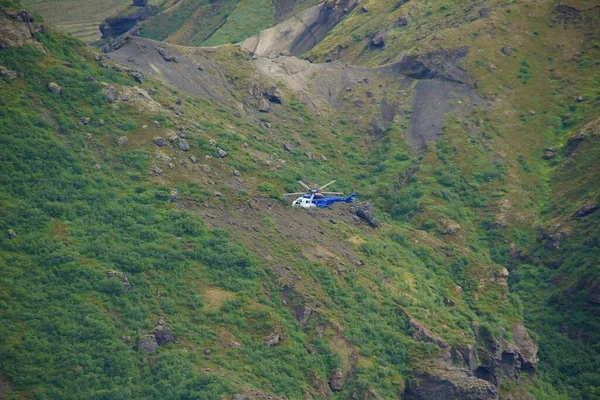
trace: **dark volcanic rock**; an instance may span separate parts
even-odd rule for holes
[[[375,35],[370,41],[370,45],[374,47],[384,47],[387,39],[386,34],[381,32],[376,34]]]
[[[404,55],[401,60],[392,66],[393,70],[412,78],[417,79],[431,79],[436,78],[448,81],[460,83],[468,83],[468,77],[466,71],[461,65],[461,61],[468,53],[468,47],[448,50],[446,49],[439,49],[428,53],[417,55]]]
[[[600,205],[594,204],[589,204],[584,206],[574,213],[573,216],[575,218],[581,218],[590,214],[594,212],[600,208]]]
[[[154,335],[155,339],[158,346],[162,346],[175,341],[174,337],[169,329],[161,329],[156,331],[155,330]]]
[[[369,202],[365,203],[357,204],[353,209],[356,215],[367,222],[372,228],[377,228],[381,225],[374,215],[373,208],[372,204]]]
[[[153,14],[152,8],[148,7],[136,7],[121,15],[107,18],[100,26],[99,28],[102,33],[102,38],[105,39],[122,35],[134,27],[137,22],[145,20]]]
[[[160,137],[155,137],[153,141],[154,144],[160,147],[162,147],[166,144],[166,140],[164,138]]]
[[[498,389],[490,383],[480,379],[476,378],[473,374],[466,370],[453,367],[447,367],[425,372],[416,372],[413,379],[409,380],[405,392],[405,399],[416,400],[452,400],[456,399],[467,400],[493,400],[498,399]]]
[[[563,4],[560,4],[553,9],[551,17],[551,22],[558,25],[562,25],[565,29],[566,28],[571,25],[577,25],[583,22],[583,17],[581,13],[578,9],[571,6]]]

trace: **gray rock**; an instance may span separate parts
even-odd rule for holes
[[[288,144],[284,143],[283,145],[283,149],[288,152],[291,152],[292,150],[292,149]]]
[[[174,337],[169,329],[161,329],[154,332],[155,339],[159,347],[175,341]]]
[[[268,337],[266,340],[266,345],[270,347],[273,347],[279,344],[281,337],[278,333],[274,332],[272,332]]]
[[[118,98],[118,93],[117,89],[113,86],[110,85],[106,85],[103,89],[103,94],[108,103],[111,104],[116,102]]]
[[[152,169],[152,173],[157,176],[162,174],[164,172],[160,167],[156,166],[155,165]]]
[[[329,221],[329,222],[333,224],[337,224],[337,222],[334,218],[330,218]]]
[[[594,212],[600,208],[600,205],[594,204],[589,204],[584,206],[578,210],[573,214],[573,218],[581,218],[590,214]]]
[[[375,35],[370,41],[371,46],[376,47],[384,47],[387,39],[386,34],[381,32],[376,34]]]
[[[542,158],[545,160],[548,160],[554,158],[556,154],[556,150],[553,148],[546,148],[544,154]]]
[[[139,72],[137,71],[132,71],[128,73],[136,82],[141,84],[144,80],[144,76]]]
[[[118,138],[116,142],[117,146],[119,147],[123,147],[126,143],[128,139],[126,136],[121,136],[123,137]]]
[[[373,207],[370,202],[365,202],[367,203],[363,203],[356,205],[353,209],[355,214],[360,218],[366,221],[372,228],[377,228],[381,225],[374,215]]]
[[[50,92],[54,94],[59,94],[62,92],[62,88],[56,83],[54,82],[50,82],[47,87]]]
[[[179,147],[182,151],[186,151],[186,152],[190,150],[190,146],[187,140],[183,138],[180,138],[179,141]]]
[[[241,176],[241,173],[237,170],[233,170],[232,173],[234,176],[239,177]]]
[[[10,229],[7,231],[7,235],[9,239],[13,239],[17,237],[17,233],[12,229]]]
[[[120,279],[127,290],[131,290],[131,285],[126,275],[122,272],[112,271],[110,271],[106,273],[109,278],[114,277]]]
[[[139,350],[146,354],[151,354],[155,352],[158,348],[158,344],[155,335],[151,334],[149,334],[142,336],[139,340]]]
[[[3,66],[0,66],[0,77],[4,77],[13,80],[11,79],[15,79],[18,77],[18,73]]]
[[[367,6],[363,5],[360,10],[361,10],[361,12],[365,13],[369,12],[369,10]]]
[[[190,161],[193,163],[197,163],[198,160],[197,159],[195,156],[190,156]]]
[[[330,387],[333,392],[337,392],[342,390],[344,386],[343,375],[343,373],[341,369],[335,369],[332,374],[330,379],[328,383]]]
[[[185,110],[182,105],[177,104],[172,106],[171,107],[171,108],[174,112],[177,115],[181,116],[185,114]]]
[[[164,138],[160,137],[157,137],[153,139],[153,143],[158,146],[161,147],[162,147],[166,144],[166,140]]]
[[[521,369],[532,372],[537,368],[538,361],[538,346],[533,341],[527,331],[523,323],[518,322],[518,323],[513,324],[513,339],[520,352]]]
[[[228,153],[222,149],[218,148],[217,151],[217,153],[220,158],[224,158],[228,156]]]
[[[183,198],[181,194],[177,189],[174,189],[170,191],[170,197],[172,202],[178,202],[182,200]]]
[[[271,86],[265,93],[266,98],[272,103],[281,104],[282,104],[282,97],[281,93],[277,87],[278,86]]]
[[[260,100],[259,98],[258,110],[261,112],[265,113],[269,111],[270,109],[270,103],[267,99],[263,98],[261,98]]]
[[[105,121],[102,119],[100,119],[97,123],[96,125],[100,127],[104,126],[105,125]]]
[[[508,56],[512,54],[512,51],[510,47],[504,46],[501,49],[502,54],[506,55]]]
[[[414,378],[409,380],[404,394],[406,399],[413,400],[449,400],[453,399],[470,400],[498,400],[498,389],[491,383],[481,379],[476,378],[470,371],[453,367],[447,367],[425,372],[418,371],[414,373]]]
[[[91,122],[91,118],[87,117],[85,117],[80,119],[80,123],[83,125],[87,125]]]
[[[394,28],[401,27],[407,26],[410,22],[410,17],[408,16],[402,16],[394,23]]]

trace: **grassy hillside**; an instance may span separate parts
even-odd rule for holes
[[[341,86],[337,105],[317,107],[317,94],[294,91],[280,81],[281,103],[260,114],[248,92],[268,86],[250,57],[231,45],[203,55],[226,77],[228,102],[193,96],[165,81],[143,79],[99,57],[79,41],[50,29],[35,35],[45,51],[30,45],[0,49],[0,65],[17,74],[0,78],[1,193],[0,198],[0,398],[161,398],[230,399],[241,393],[253,398],[409,398],[423,375],[451,383],[462,379],[482,390],[498,386],[501,398],[594,398],[598,396],[598,305],[590,300],[598,287],[598,212],[574,214],[599,202],[598,169],[599,52],[594,25],[559,25],[550,3],[488,2],[489,16],[471,20],[462,2],[441,5],[426,1],[398,6],[388,2],[368,3],[366,12],[358,8],[307,56],[315,60],[338,57],[347,62],[376,66],[393,61],[403,52],[423,53],[438,48],[470,47],[462,65],[477,94],[450,97],[461,111],[444,120],[441,136],[418,150],[411,146],[411,121],[419,106],[412,101],[427,82],[371,76],[358,87]],[[361,201],[371,201],[381,226],[372,229],[343,204],[313,213],[290,208],[283,191],[297,191],[298,179],[314,183],[337,179],[335,190],[356,191]],[[515,352],[517,326],[523,321],[540,347],[539,371],[523,368],[493,384],[488,359],[496,346]],[[187,22],[180,18],[212,5],[181,1],[181,14],[158,14],[156,35],[178,34]],[[395,17],[414,8],[408,34],[388,30],[383,49],[368,45],[370,33],[386,31],[380,15]],[[226,24],[208,40],[225,41],[258,25]],[[247,16],[239,4],[227,21]],[[261,21],[268,13],[245,4]],[[158,137],[167,139],[161,148],[152,141]],[[348,47],[332,53],[334,42]],[[182,151],[182,133],[191,149]],[[109,101],[110,86],[119,94]]]

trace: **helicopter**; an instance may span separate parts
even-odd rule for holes
[[[292,202],[292,207],[311,208],[324,208],[338,202],[352,203],[357,195],[354,192],[345,198],[341,192],[325,192],[321,190],[337,181],[333,180],[325,185],[318,188],[312,188],[302,181],[298,181],[299,184],[307,190],[307,192],[285,193],[284,196],[293,196],[302,195]],[[341,197],[329,197],[326,195],[332,195],[343,196]]]

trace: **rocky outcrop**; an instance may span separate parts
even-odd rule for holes
[[[427,53],[415,55],[405,55],[396,63],[391,66],[396,72],[415,79],[431,79],[435,78],[452,82],[461,83],[468,83],[468,77],[466,71],[461,64],[462,59],[468,54],[468,46],[456,49],[440,49]]]
[[[6,8],[0,8],[0,49],[16,47],[21,47],[27,44],[33,45],[44,52],[43,46],[34,38],[37,33],[42,32],[46,29],[44,25],[40,23],[36,23],[32,14],[24,10],[19,11]]]
[[[369,202],[364,203],[360,203],[353,207],[354,213],[360,218],[366,221],[370,226],[374,228],[379,228],[380,224],[376,217],[375,217],[372,204]]]
[[[175,341],[174,337],[172,333],[169,329],[159,329],[154,332],[154,336],[156,340],[156,342],[158,346],[162,346]]]
[[[155,352],[158,348],[158,344],[155,335],[151,334],[149,334],[142,336],[139,340],[139,344],[138,346],[140,351],[146,354],[151,354]]]
[[[579,219],[593,213],[594,212],[600,208],[600,205],[596,204],[588,204],[582,207],[573,214],[573,218]]]
[[[498,388],[489,382],[477,378],[470,371],[450,366],[435,368],[429,371],[421,371],[415,373],[413,379],[409,380],[404,394],[406,399],[413,400],[453,400],[457,399],[466,400],[493,400],[498,399]]]
[[[477,340],[477,353],[479,357],[479,362],[477,367],[474,372],[477,377],[499,386],[502,379],[516,379],[520,377],[522,372],[531,373],[535,372],[538,363],[537,352],[537,346],[530,337],[522,323],[515,323],[513,326],[513,336],[514,344],[503,338],[497,340],[486,327],[480,326],[474,327]]]
[[[358,2],[351,0],[343,0],[338,2],[323,2],[304,10],[269,29],[263,30],[259,34],[241,42],[240,47],[254,55],[274,57],[281,55],[288,55],[299,56],[306,53],[322,40],[341,20],[355,8]]]
[[[344,385],[343,373],[341,369],[335,369],[332,374],[329,381],[329,385],[332,391],[335,392],[340,391],[343,389]]]
[[[122,272],[112,271],[110,271],[106,273],[109,278],[115,277],[119,279],[123,284],[127,290],[131,290],[131,285],[126,275]]]
[[[0,77],[8,78],[8,79],[12,80],[17,78],[18,77],[18,73],[3,66],[0,66]]]
[[[143,21],[153,15],[153,9],[150,7],[134,7],[132,6],[124,12],[119,15],[107,18],[100,26],[99,28],[102,34],[102,38],[105,39],[116,37],[121,35],[127,32],[136,26],[137,23]]]

